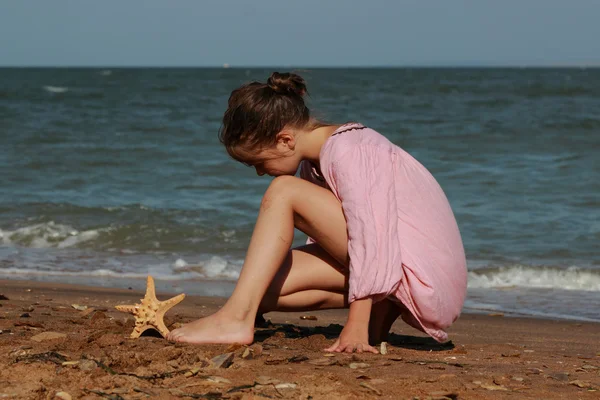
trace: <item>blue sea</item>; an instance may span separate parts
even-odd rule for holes
[[[262,195],[271,180],[228,158],[217,136],[230,91],[248,80],[265,80],[273,69],[132,69],[0,68],[0,278],[66,282],[99,286],[144,288],[146,275],[153,275],[162,291],[225,296],[230,292],[240,271]],[[600,321],[600,69],[401,68],[397,69],[296,69],[308,82],[310,106],[316,116],[336,124],[355,120],[375,129],[412,154],[430,170],[443,187],[455,212],[465,245],[469,269],[469,291],[465,312],[504,312],[509,314]],[[303,244],[305,236],[297,231],[295,244]]]

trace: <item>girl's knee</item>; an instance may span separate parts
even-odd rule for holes
[[[275,201],[289,201],[294,188],[299,183],[297,182],[298,178],[291,176],[278,176],[273,179],[263,197],[261,205],[261,208],[267,208]]]

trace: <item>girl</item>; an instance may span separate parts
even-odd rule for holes
[[[451,208],[441,188],[428,170],[406,152],[375,131],[361,124],[327,125],[311,117],[302,97],[307,93],[305,82],[299,75],[274,72],[266,83],[253,82],[232,91],[219,138],[233,158],[255,168],[259,176],[266,174],[275,177],[264,195],[245,261],[233,294],[218,312],[172,331],[167,338],[174,341],[196,343],[252,343],[256,314],[272,311],[299,311],[349,307],[348,319],[338,339],[327,351],[344,352],[378,352],[369,344],[384,340],[397,317],[441,342],[447,340],[446,329],[458,318],[465,298],[467,281],[465,256],[461,237]],[[310,236],[308,245],[290,250],[295,227]],[[300,167],[301,179],[294,176]]]

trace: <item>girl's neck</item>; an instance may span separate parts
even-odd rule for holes
[[[303,132],[301,142],[303,159],[308,160],[318,165],[320,161],[320,155],[321,149],[327,140],[335,131],[340,125],[320,125],[315,128],[307,130]]]

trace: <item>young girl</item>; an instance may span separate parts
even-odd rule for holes
[[[299,75],[274,72],[266,83],[253,82],[232,91],[219,138],[233,158],[255,168],[258,175],[275,176],[264,196],[245,261],[233,294],[218,312],[172,331],[167,338],[174,341],[196,343],[252,343],[256,314],[272,311],[301,311],[349,307],[348,319],[338,339],[327,351],[344,352],[378,352],[371,344],[385,339],[393,322],[400,316],[405,322],[442,342],[447,340],[446,329],[458,318],[465,298],[467,282],[466,262],[462,241],[452,210],[441,188],[428,170],[406,152],[375,131],[359,123],[332,125],[322,123],[311,117],[302,97],[307,93],[305,82]],[[295,227],[310,236],[307,245],[290,250]],[[294,176],[300,167],[301,179]]]

